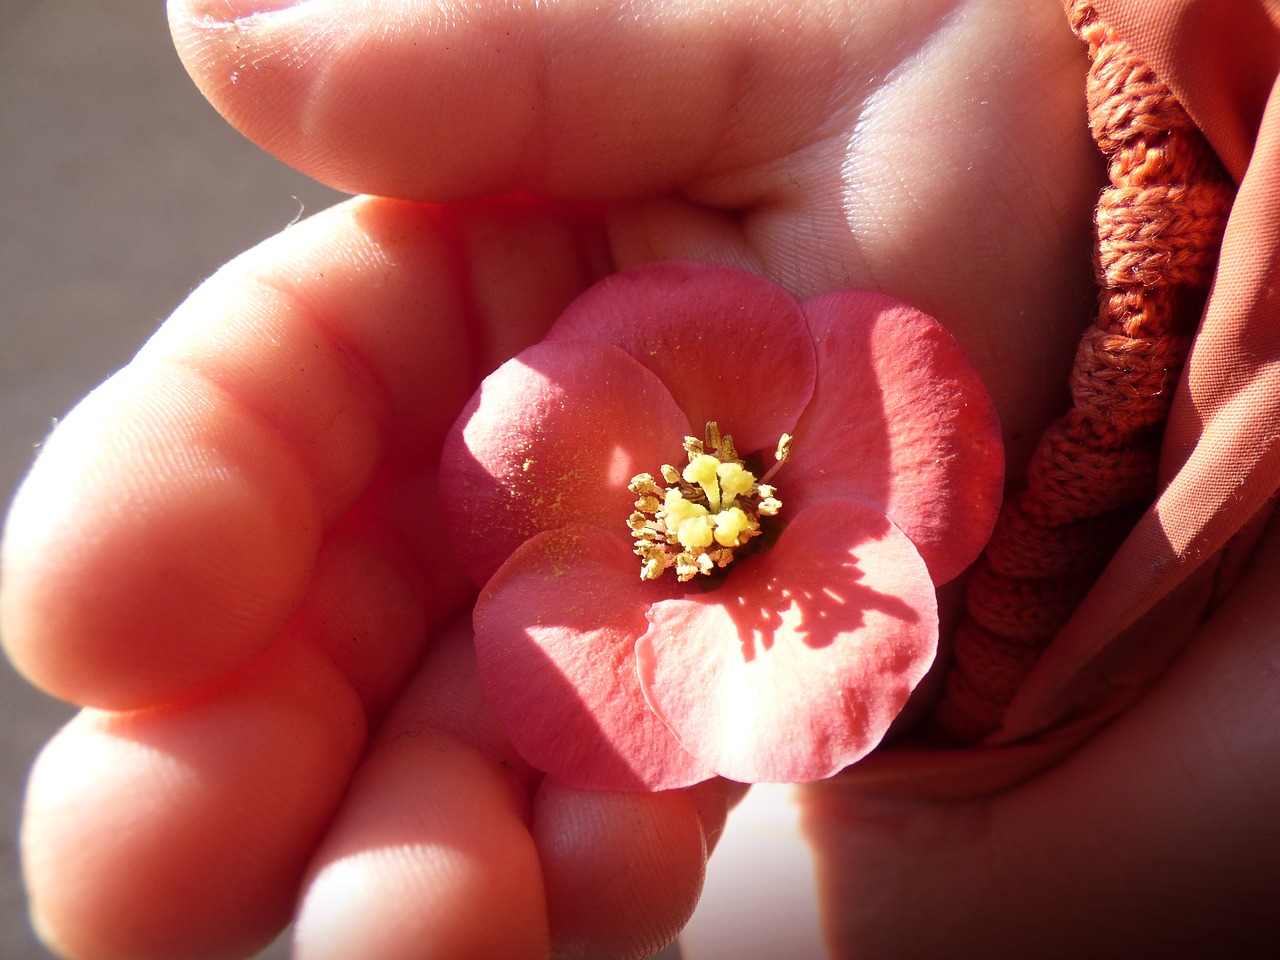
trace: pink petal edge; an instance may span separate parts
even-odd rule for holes
[[[600,281],[571,304],[548,332],[546,340],[577,339],[607,341],[623,349],[661,378],[692,423],[695,435],[701,437],[707,420],[715,420],[744,453],[773,450],[782,432],[790,432],[813,393],[816,367],[810,331],[798,304],[785,290],[764,278],[736,268],[680,261],[664,261],[633,268]]]
[[[925,564],[905,534],[870,506],[852,501],[829,501],[796,515],[770,551],[735,563],[719,590],[654,603],[649,612],[650,627],[635,645],[643,693],[687,750],[723,777],[746,782],[807,782],[826,778],[866,755],[877,745],[934,659],[939,628],[934,588]]]
[[[588,525],[574,525],[534,536],[509,558],[479,595],[474,615],[477,660],[482,686],[516,748],[529,763],[574,788],[604,790],[660,790],[686,786],[710,778],[712,772],[686,752],[648,706],[640,689],[633,656],[636,639],[649,627],[644,613],[651,601],[673,595],[667,584],[640,581],[639,562],[626,542]]]
[[[478,585],[486,582],[513,551],[534,534],[575,522],[591,523],[623,534],[636,497],[626,486],[638,472],[656,473],[664,462],[682,462],[681,439],[691,431],[690,423],[658,379],[624,352],[610,344],[565,341],[531,346],[487,377],[447,435],[441,457],[440,497],[445,529],[460,564]]]
[[[998,416],[976,369],[948,331],[936,320],[906,304],[875,292],[838,292],[802,304],[813,334],[818,358],[818,380],[814,398],[796,428],[793,457],[776,479],[784,505],[798,510],[829,499],[862,500],[883,512],[911,538],[938,585],[953,579],[975,559],[990,536],[1002,500],[1004,471],[1003,445]]]

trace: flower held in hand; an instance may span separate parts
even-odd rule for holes
[[[964,570],[987,541],[999,504],[1003,467],[997,417],[976,373],[948,332],[925,314],[880,294],[840,292],[799,303],[767,280],[730,268],[667,261],[613,275],[573,302],[543,340],[494,371],[472,398],[445,443],[440,494],[457,558],[482,589],[473,615],[481,679],[512,740],[528,761],[574,787],[666,790],[718,775],[741,781],[803,782],[827,777],[873,750],[935,658],[938,626],[934,588]]]

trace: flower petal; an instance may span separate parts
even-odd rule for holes
[[[448,435],[442,452],[440,494],[445,525],[459,562],[477,584],[483,584],[516,548],[535,533],[580,521],[625,534],[636,496],[626,486],[640,472],[656,473],[663,462],[680,462],[681,442],[691,425],[658,379],[619,348],[604,343],[558,342],[531,346],[487,377]]]
[[[813,392],[816,370],[810,333],[798,305],[782,288],[752,273],[727,267],[666,260],[612,275],[590,288],[567,308],[548,333],[546,340],[591,339],[616,344],[658,375],[689,417],[699,438],[707,421],[716,420],[722,432],[731,434],[740,452],[772,451],[782,433],[791,431]]]
[[[588,525],[575,525],[537,535],[516,551],[482,591],[474,612],[477,659],[481,681],[514,746],[528,762],[568,785],[583,789],[671,789],[708,779],[713,773],[689,755],[648,707],[639,686],[634,657],[635,640],[647,630],[646,609],[651,600],[672,595],[669,585],[639,580],[639,562],[625,541]]]
[[[798,513],[770,551],[734,564],[719,590],[655,603],[649,611],[650,628],[636,645],[641,686],[655,711],[667,722],[686,749],[724,777],[749,782],[804,782],[826,778],[874,749],[934,659],[938,630],[935,593],[926,566],[906,536],[872,507],[853,501],[830,501]]]
[[[784,510],[801,509],[827,499],[857,499],[878,508],[909,536],[939,585],[953,578],[972,562],[988,540],[1001,502],[1004,468],[1003,449],[997,413],[976,370],[950,334],[936,320],[907,305],[881,294],[845,292],[820,297],[802,304],[814,337],[818,360],[818,385],[812,402],[797,426],[794,454],[777,479]]]

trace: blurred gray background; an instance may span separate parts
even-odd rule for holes
[[[240,137],[200,97],[172,51],[161,0],[0,0],[0,489],[6,505],[49,427],[85,393],[126,361],[158,324],[195,285],[231,256],[285,227],[302,210],[314,213],[340,197],[292,171]],[[32,960],[52,956],[37,944],[27,922],[15,843],[21,795],[31,756],[70,713],[69,708],[28,688],[6,665],[0,665],[0,809],[5,838],[0,854],[0,958]],[[285,957],[280,944],[263,956]]]

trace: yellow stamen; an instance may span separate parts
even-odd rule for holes
[[[706,454],[696,454],[692,458],[681,474],[686,482],[700,486],[706,496],[709,508],[715,512],[721,509],[719,486],[717,482],[717,470],[723,465],[716,457]]]
[[[721,509],[728,509],[737,497],[747,494],[755,483],[755,476],[737,463],[721,463],[717,468],[717,476],[722,497]]]
[[[713,540],[715,519],[705,513],[700,516],[691,516],[680,523],[677,532],[677,541],[683,546],[692,550],[709,547]]]
[[[714,519],[715,525],[714,538],[717,543],[725,547],[735,547],[746,541],[742,535],[751,528],[752,521],[743,510],[737,507],[733,507],[717,514]]]
[[[706,516],[709,512],[705,506],[688,501],[678,489],[667,490],[664,498],[663,509],[668,529],[676,529],[687,520],[699,516]]]
[[[790,437],[785,435],[779,442],[774,464],[760,483],[739,458],[731,436],[721,435],[714,421],[707,424],[705,441],[686,436],[683,445],[689,462],[681,472],[668,463],[660,469],[665,488],[650,474],[638,474],[629,487],[637,495],[636,510],[628,519],[637,555],[642,559],[641,579],[656,579],[673,566],[681,582],[731,564],[736,551],[761,533],[759,518],[776,515],[781,507],[776,488],[767,482],[790,454]]]

